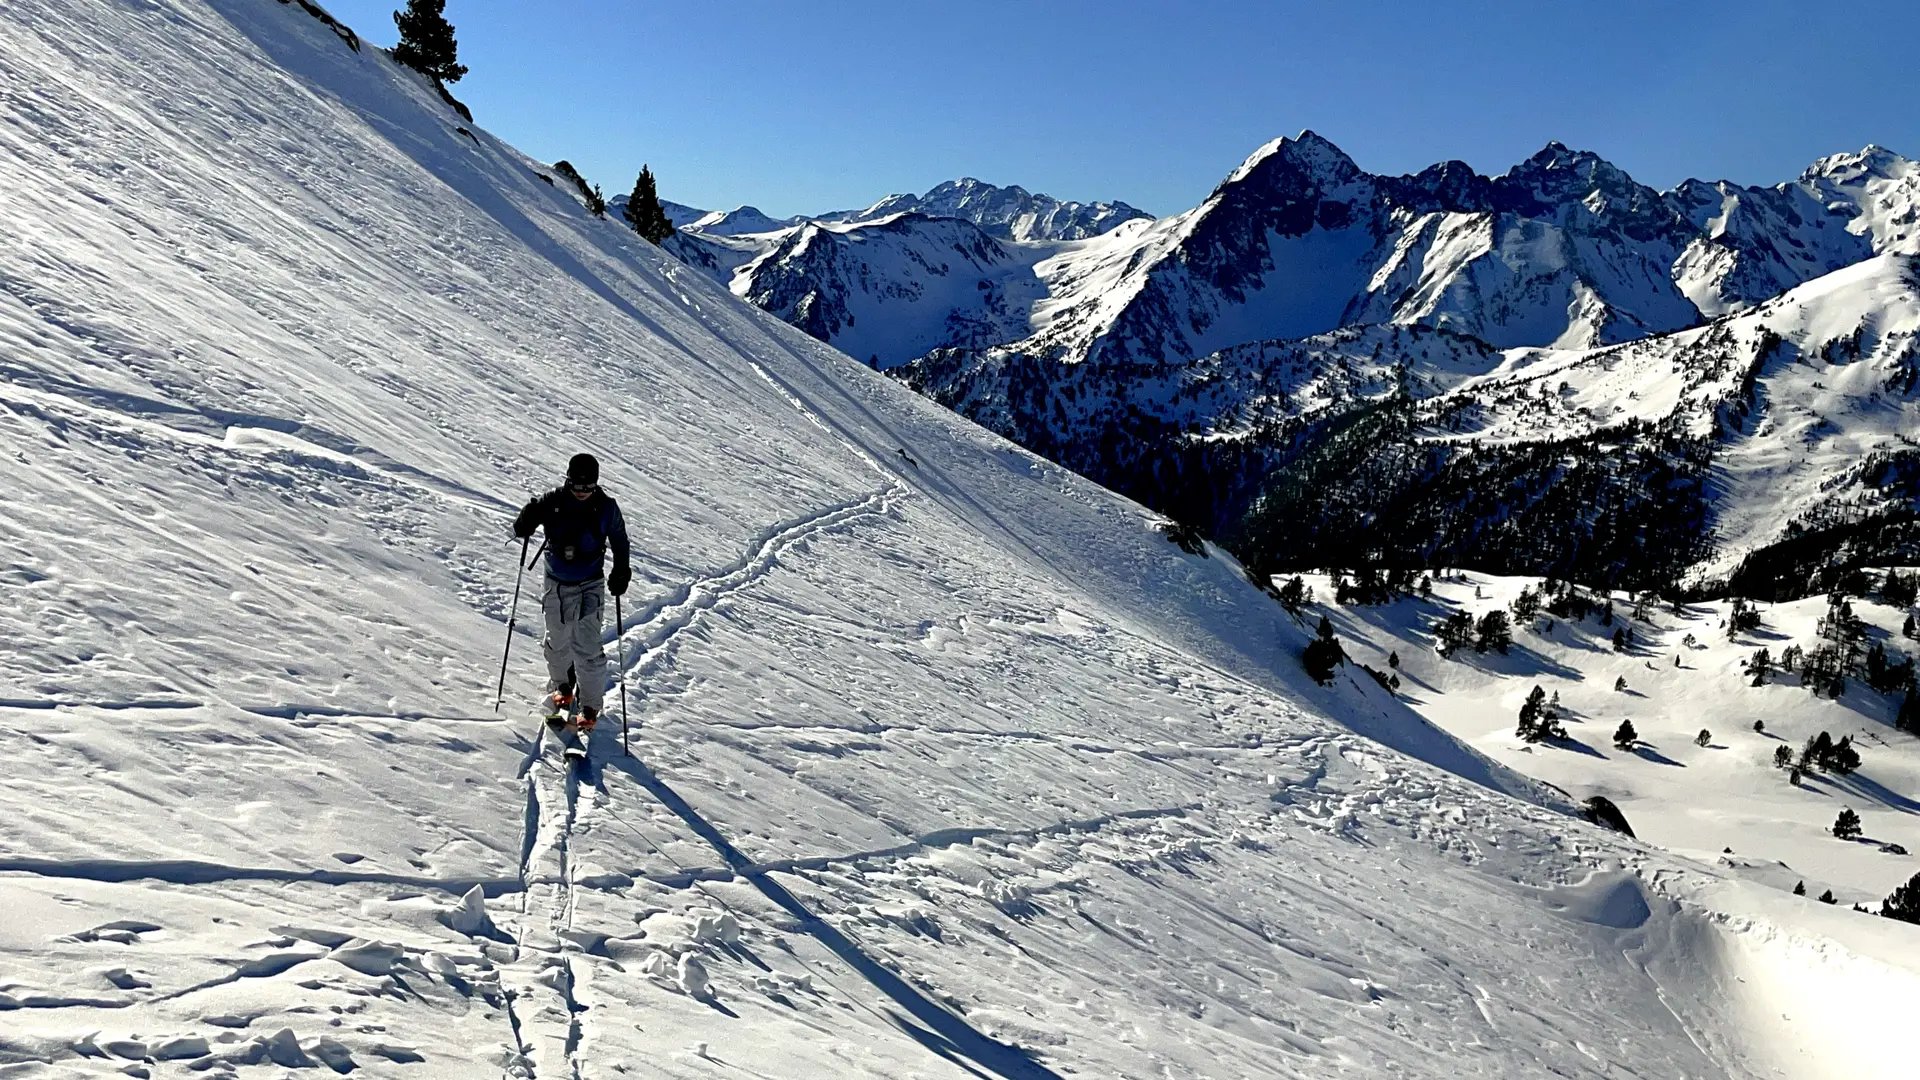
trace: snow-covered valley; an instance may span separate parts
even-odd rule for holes
[[[0,771],[0,1075],[525,1077],[1902,1076],[1896,1005],[1915,993],[1920,944],[1915,928],[1797,899],[1755,874],[1592,827],[1455,717],[1420,712],[1364,678],[1316,687],[1297,659],[1311,635],[1220,552],[1185,554],[1149,512],[956,417],[761,311],[582,204],[550,171],[449,111],[433,88],[302,4],[266,0],[22,1],[0,12],[0,538]],[[607,722],[574,772],[529,710],[542,673],[506,521],[578,449],[598,453],[635,538],[634,586],[608,648],[624,665],[633,756]],[[506,709],[492,711],[501,644],[511,639]],[[1837,859],[1828,879],[1868,895],[1867,873]]]
[[[1902,697],[1849,677],[1840,696],[1814,692],[1781,656],[1822,647],[1829,597],[1756,605],[1757,625],[1730,630],[1731,602],[1669,604],[1594,593],[1591,612],[1512,616],[1512,644],[1505,649],[1440,651],[1433,627],[1451,614],[1511,610],[1524,591],[1541,596],[1542,581],[1453,570],[1434,577],[1430,595],[1402,594],[1382,603],[1329,603],[1336,586],[1323,574],[1302,578],[1321,603],[1302,610],[1309,620],[1325,613],[1352,664],[1391,674],[1398,695],[1420,714],[1491,758],[1545,782],[1578,802],[1600,795],[1618,807],[1639,838],[1765,890],[1764,908],[1777,918],[1796,906],[1822,919],[1829,933],[1862,951],[1854,959],[1811,942],[1780,941],[1770,930],[1742,937],[1722,956],[1745,985],[1725,984],[1730,1008],[1753,1010],[1755,1044],[1839,1015],[1862,1027],[1878,1023],[1866,1013],[1883,986],[1885,957],[1909,955],[1906,934],[1886,935],[1886,920],[1867,913],[1920,872],[1911,854],[1920,848],[1920,733],[1895,729]],[[1910,607],[1855,595],[1847,600],[1863,642],[1896,657],[1912,651]],[[1856,770],[1794,769],[1781,763],[1823,733],[1850,740],[1861,760]],[[1838,1046],[1822,1063],[1800,1058],[1779,1075],[1840,1076],[1857,1065],[1883,1071],[1892,1065]],[[1566,734],[1535,741],[1518,735],[1516,720],[1536,686]],[[1857,837],[1836,836],[1835,820],[1850,810],[1860,819]],[[1763,649],[1773,663],[1756,683],[1753,657]],[[1629,745],[1615,741],[1623,721],[1635,729]]]

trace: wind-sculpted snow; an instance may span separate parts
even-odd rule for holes
[[[398,1077],[835,1076],[1740,1075],[1735,1046],[1752,1019],[1722,1000],[1717,953],[1669,945],[1738,907],[1703,899],[1722,875],[1592,830],[1557,797],[1450,738],[1350,666],[1323,688],[1296,673],[1307,633],[1218,549],[1191,555],[1163,539],[1156,516],[964,422],[746,304],[542,179],[548,170],[456,117],[431,87],[292,4],[255,0],[81,6],[28,0],[0,11],[0,201],[0,452],[10,464],[0,495],[0,752],[0,1071],[23,1075],[277,1075],[306,1069]],[[579,449],[595,451],[633,534],[635,575],[618,634],[631,713],[610,711],[575,769],[527,708],[542,685],[528,594],[507,632],[519,546],[504,531],[513,510]],[[511,640],[507,711],[490,712],[500,648]]]

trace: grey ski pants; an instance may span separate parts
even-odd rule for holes
[[[549,690],[567,685],[570,668],[575,677],[577,699],[581,705],[600,711],[603,705],[609,667],[602,640],[602,626],[606,595],[604,579],[597,578],[586,582],[562,582],[547,576],[541,604],[545,618],[544,653],[549,672]]]

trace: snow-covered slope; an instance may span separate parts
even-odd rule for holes
[[[1756,686],[1748,665],[1761,648],[1776,662],[1791,644],[1810,651],[1825,643],[1817,630],[1830,605],[1826,596],[1760,607],[1758,627],[1729,634],[1730,603],[1636,604],[1625,595],[1612,596],[1612,612],[1573,617],[1544,610],[1532,620],[1517,620],[1508,652],[1457,650],[1450,659],[1437,653],[1430,625],[1454,611],[1478,616],[1511,605],[1523,589],[1539,590],[1540,580],[1454,572],[1436,576],[1430,598],[1407,596],[1384,604],[1331,605],[1332,585],[1323,575],[1307,576],[1352,660],[1397,673],[1404,700],[1429,718],[1497,759],[1580,798],[1603,796],[1619,807],[1640,839],[1720,866],[1730,876],[1773,894],[1761,905],[1777,912],[1797,907],[1821,915],[1833,932],[1880,943],[1863,956],[1835,964],[1817,948],[1788,945],[1766,958],[1747,937],[1724,956],[1741,974],[1728,999],[1764,1019],[1748,1035],[1759,1075],[1844,1076],[1856,1066],[1887,1073],[1893,1062],[1850,1046],[1817,1055],[1781,1054],[1772,1039],[1825,1016],[1868,1007],[1881,990],[1879,965],[1868,959],[1906,936],[1875,916],[1849,910],[1857,904],[1876,911],[1884,897],[1919,871],[1912,853],[1920,853],[1920,738],[1892,726],[1900,695],[1888,697],[1850,676],[1840,698],[1810,692],[1795,674],[1774,669]],[[1808,770],[1798,784],[1774,759],[1783,746],[1794,756],[1821,732],[1851,739],[1862,760],[1856,772]],[[1900,632],[1910,610],[1855,596],[1849,602],[1868,642],[1880,644],[1896,659],[1916,646]],[[1516,736],[1517,715],[1533,688],[1539,687],[1568,737],[1529,743]],[[1848,808],[1861,817],[1862,835],[1844,840],[1831,832],[1837,816]],[[1624,750],[1613,739],[1621,722],[1631,722],[1639,738]],[[1780,1001],[1783,983],[1800,987],[1799,1000]],[[1610,640],[1623,630],[1631,637],[1623,649]]]
[[[1001,187],[969,177],[941,183],[922,195],[891,194],[865,210],[830,216],[845,221],[877,220],[903,213],[968,220],[997,238],[1019,241],[1081,240],[1101,235],[1130,220],[1148,219],[1152,216],[1123,202],[1063,202],[1045,194],[1028,192],[1017,185]]]
[[[74,5],[28,0],[0,9],[0,67],[17,76],[0,125],[1,576],[0,735],[0,1069],[17,1076],[281,1074],[306,1067],[391,1077],[821,1076],[1750,1076],[1808,1049],[1891,1054],[1893,1025],[1841,1034],[1802,983],[1755,972],[1872,974],[1890,1003],[1912,996],[1915,946],[1787,909],[1725,872],[1645,849],[1511,794],[1534,789],[1419,719],[1351,668],[1325,689],[1300,682],[1294,657],[1307,636],[1225,558],[1180,553],[1140,508],[984,433],[738,300],[540,178],[541,166],[450,114],[432,89],[293,4],[240,0]],[[632,702],[632,758],[603,724],[584,774],[569,774],[523,707],[539,685],[526,595],[515,612],[507,515],[579,448],[598,452],[635,537],[635,582],[618,636]],[[507,710],[490,711],[500,645],[511,636]],[[1804,1001],[1819,1020],[1784,1026],[1767,1019]]]
[[[1446,439],[1494,442],[1580,437],[1635,421],[1710,445],[1716,481],[1710,504],[1715,557],[1702,569],[1723,575],[1748,553],[1810,528],[1885,512],[1910,514],[1920,507],[1907,474],[1920,427],[1915,381],[1920,369],[1920,256],[1885,254],[1835,272],[1736,317],[1686,333],[1585,354],[1517,353],[1509,367],[1462,391],[1454,401],[1436,405],[1460,418]]]
[[[1920,818],[1912,794],[1920,785],[1920,739],[1893,727],[1901,695],[1882,695],[1852,676],[1839,699],[1813,693],[1792,673],[1774,670],[1755,687],[1747,664],[1762,647],[1774,661],[1792,644],[1809,652],[1824,643],[1816,629],[1830,607],[1827,596],[1762,606],[1760,627],[1728,635],[1728,602],[1635,605],[1626,595],[1613,596],[1614,616],[1564,617],[1545,610],[1532,620],[1516,620],[1515,643],[1507,654],[1461,649],[1450,659],[1436,653],[1430,624],[1456,610],[1478,615],[1510,605],[1523,589],[1539,589],[1540,581],[1460,572],[1437,577],[1431,598],[1407,597],[1382,605],[1326,606],[1352,659],[1385,670],[1396,655],[1403,695],[1418,711],[1500,761],[1559,787],[1578,800],[1602,794],[1620,807],[1639,837],[1787,891],[1804,881],[1809,903],[1830,888],[1840,904],[1872,907],[1919,869],[1912,858],[1881,849],[1890,843],[1920,853]],[[1863,761],[1853,774],[1811,770],[1797,786],[1773,758],[1782,745],[1795,754],[1821,731],[1851,738]],[[1898,655],[1914,647],[1900,632],[1909,610],[1856,596],[1848,601],[1867,637]],[[1536,684],[1552,697],[1569,738],[1530,743],[1516,736],[1517,713]],[[1844,807],[1862,816],[1863,836],[1852,842],[1835,839],[1829,828]],[[1631,721],[1639,737],[1632,750],[1620,750],[1612,741],[1621,721]],[[1323,600],[1333,595],[1326,577],[1309,574],[1307,582]],[[1627,647],[1616,650],[1610,638],[1623,628],[1633,635]]]

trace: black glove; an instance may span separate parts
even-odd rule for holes
[[[630,583],[631,573],[628,563],[624,560],[616,563],[608,578],[607,585],[611,594],[617,597],[623,595]]]
[[[539,525],[538,499],[530,499],[517,516],[513,525],[513,532],[516,537],[524,539],[531,537]]]

